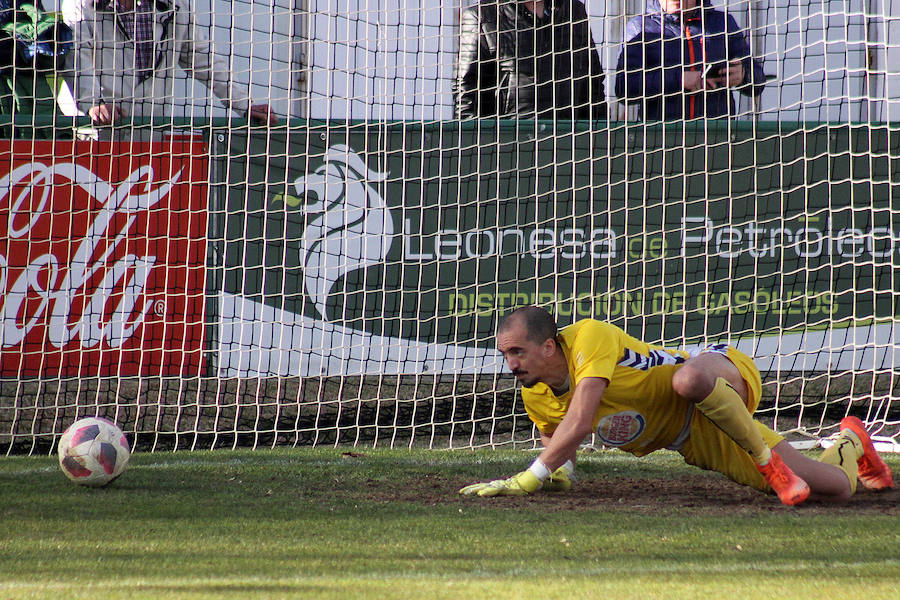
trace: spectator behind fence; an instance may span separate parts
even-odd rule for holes
[[[648,0],[646,13],[631,19],[626,26],[624,47],[617,61],[616,94],[620,100],[639,105],[642,117],[648,120],[675,120],[696,118],[732,116],[737,113],[731,89],[736,89],[743,94],[758,96],[766,83],[761,65],[751,57],[749,43],[733,17],[709,5],[708,0],[659,0]]]
[[[32,119],[42,115],[49,118],[59,113],[57,103],[57,72],[63,68],[65,56],[72,50],[72,31],[64,24],[56,13],[46,11],[40,0],[0,0],[0,115],[19,115]],[[32,135],[40,137],[60,135],[57,131],[42,131],[32,130]],[[13,133],[2,128],[0,135],[7,136]]]
[[[460,48],[454,84],[455,110],[459,118],[607,119],[602,64],[592,37],[587,13],[581,0],[482,0],[478,4],[463,11],[460,26]]]
[[[249,91],[248,86],[231,81],[229,65],[212,52],[209,40],[202,36],[186,3],[181,0],[63,0],[62,10],[66,23],[73,28],[75,36],[74,68],[75,86],[74,96],[79,108],[90,116],[94,124],[106,125],[124,117],[174,116],[172,110],[181,99],[173,97],[177,66],[181,67],[188,75],[208,86],[227,108],[247,117],[253,122],[273,124],[278,120],[267,104],[249,105]]]

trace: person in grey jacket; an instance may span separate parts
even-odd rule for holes
[[[278,120],[267,104],[250,105],[248,86],[232,81],[227,62],[213,54],[209,40],[201,35],[185,0],[63,0],[62,9],[64,20],[74,30],[75,46],[73,65],[75,85],[73,95],[79,108],[90,116],[95,125],[108,125],[124,117],[180,116],[172,112],[181,99],[175,97],[175,84],[178,66],[192,77],[208,86],[227,108],[256,122],[274,124]]]
[[[591,34],[590,25],[584,4],[579,0],[482,0],[478,4],[463,11],[460,26],[460,46],[454,88],[456,116],[460,118],[514,118],[579,120],[584,119],[603,120],[607,118],[603,68]]]

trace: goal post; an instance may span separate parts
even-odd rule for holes
[[[584,317],[607,320],[650,342],[677,347],[727,341],[753,357],[763,374],[763,399],[757,416],[796,443],[825,443],[848,413],[864,419],[882,449],[900,451],[898,284],[900,261],[900,132],[893,72],[884,68],[899,51],[887,0],[860,14],[835,1],[803,8],[773,0],[734,14],[772,78],[757,104],[739,101],[737,118],[645,123],[614,98],[612,79],[625,19],[638,11],[590,13],[593,34],[607,71],[608,122],[454,119],[450,86],[461,5],[428,0],[419,7],[389,11],[373,0],[272,2],[282,19],[214,19],[216,1],[197,19],[211,24],[218,51],[230,52],[227,39],[239,39],[241,70],[252,92],[271,92],[281,119],[277,125],[254,125],[219,108],[140,137],[148,124],[136,118],[113,139],[81,139],[85,116],[66,121],[37,112],[0,114],[0,452],[48,452],[75,417],[100,415],[116,421],[142,450],[329,445],[454,448],[535,447],[540,443],[494,342],[498,317],[524,303],[545,306],[565,325]],[[286,56],[304,85],[284,84]],[[237,2],[245,15],[265,15],[259,3]],[[263,85],[266,54],[278,74]],[[824,48],[828,22],[842,33]],[[834,62],[834,49],[848,49],[846,62]]]

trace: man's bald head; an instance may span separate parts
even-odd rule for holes
[[[557,325],[552,315],[544,309],[536,306],[525,306],[517,309],[506,316],[499,324],[498,333],[506,331],[515,326],[523,326],[528,340],[536,344],[541,344],[548,339],[555,339],[558,333]]]

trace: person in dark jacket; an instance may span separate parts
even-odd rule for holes
[[[731,90],[736,89],[742,94],[758,96],[763,90],[765,75],[760,64],[752,58],[745,33],[740,30],[734,18],[709,5],[709,0],[648,0],[646,13],[631,19],[626,26],[624,47],[618,59],[616,81],[616,95],[620,100],[640,106],[642,117],[648,120],[672,120],[734,116],[736,112],[735,103]]]
[[[592,37],[586,9],[580,0],[483,0],[462,12],[460,29],[460,48],[454,84],[456,116],[462,118],[587,119],[606,119],[604,77],[600,58]]]

